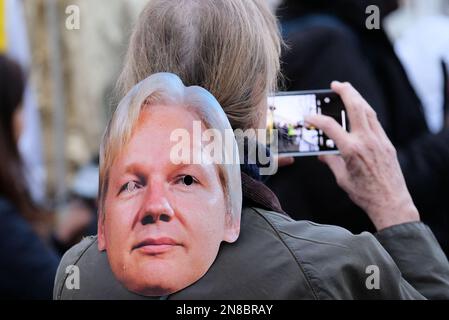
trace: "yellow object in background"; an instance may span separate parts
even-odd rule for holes
[[[0,0],[0,53],[4,53],[6,51],[7,45],[6,23],[6,0]]]

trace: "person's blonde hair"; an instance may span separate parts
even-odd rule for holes
[[[150,0],[140,16],[132,34],[123,70],[119,78],[118,85],[121,96],[137,83],[151,74],[159,72],[169,72],[177,74],[186,85],[197,85],[206,89],[214,95],[226,113],[234,129],[245,129],[257,127],[264,112],[265,100],[270,92],[275,90],[280,68],[281,39],[276,19],[265,0]]]
[[[172,106],[184,108],[193,113],[199,118],[206,128],[213,129],[224,137],[228,133],[233,131],[229,121],[216,99],[206,90],[197,86],[186,87],[177,75],[169,73],[158,73],[152,75],[135,85],[121,101],[114,112],[106,129],[100,147],[100,163],[99,208],[100,218],[105,218],[104,205],[109,183],[109,174],[115,160],[128,143],[136,126],[141,113],[156,106]],[[226,206],[234,222],[239,222],[242,208],[242,191],[240,171],[240,165],[237,142],[234,138],[222,144],[222,151],[230,162],[216,164],[225,196]]]

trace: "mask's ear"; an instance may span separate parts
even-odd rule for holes
[[[104,218],[104,213],[100,211],[99,214],[97,229],[98,239],[98,248],[101,252],[102,251],[106,250],[105,231],[104,221],[105,217]]]
[[[230,243],[234,242],[238,239],[240,231],[240,217],[236,218],[231,216],[233,215],[228,213],[226,215],[226,222],[225,228],[224,237],[223,241]]]

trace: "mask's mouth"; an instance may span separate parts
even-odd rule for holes
[[[178,246],[182,245],[170,237],[161,237],[159,238],[147,238],[143,240],[138,242],[137,244],[133,246],[132,251],[137,250],[141,251],[146,254],[153,255],[164,253]]]

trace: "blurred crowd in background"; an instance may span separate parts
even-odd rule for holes
[[[60,255],[83,236],[96,233],[96,201],[98,185],[98,156],[100,139],[110,114],[117,102],[114,91],[133,24],[147,0],[0,0],[0,159],[3,165],[0,174],[0,298],[50,298],[53,278]],[[282,57],[284,80],[280,88],[287,90],[327,89],[332,80],[349,81],[372,105],[391,140],[395,144],[408,186],[424,221],[430,225],[445,251],[449,254],[449,114],[449,0],[360,1],[356,0],[267,0],[279,18],[286,46]],[[373,231],[371,223],[337,186],[330,171],[314,158],[297,159],[292,167],[281,168],[278,174],[268,179],[267,184],[275,191],[287,212],[298,213],[294,218],[344,226],[354,232]],[[380,9],[380,29],[367,29],[367,8],[372,3]],[[24,255],[27,267],[36,263],[36,275],[26,270],[16,252]],[[32,245],[39,237],[50,243],[51,249]],[[6,275],[11,271],[29,275],[20,281]],[[8,233],[10,226],[20,226],[17,234]],[[30,289],[29,282],[37,284]],[[291,197],[301,201],[288,201]]]

